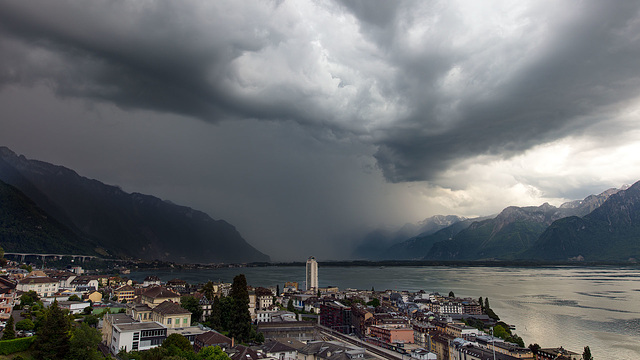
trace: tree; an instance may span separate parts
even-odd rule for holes
[[[204,348],[198,353],[197,358],[201,360],[228,360],[229,358],[227,354],[218,346],[209,346]]]
[[[192,313],[191,322],[192,325],[200,321],[201,317],[202,317],[203,311],[202,307],[197,299],[193,296],[183,296],[180,300],[181,307],[191,312]]]
[[[280,291],[279,284],[277,284],[276,287],[276,296],[279,296],[280,295]]]
[[[93,310],[93,307],[92,306],[88,306],[83,309],[83,314],[87,315],[92,314]]]
[[[92,327],[96,327],[98,325],[99,321],[99,320],[96,316],[92,315],[89,315],[84,318],[83,322]]]
[[[17,330],[26,330],[26,331],[34,329],[35,325],[32,320],[28,319],[24,319],[16,323],[15,328]]]
[[[287,311],[289,311],[294,312],[295,310],[293,303],[293,301],[291,298],[288,300],[287,307]]]
[[[208,300],[214,300],[215,296],[215,287],[213,283],[214,282],[209,281],[208,282],[204,284],[200,291],[201,291]]]
[[[585,346],[584,349],[582,357],[583,360],[593,360],[593,358],[591,354],[589,346]]]
[[[213,302],[211,314],[207,320],[209,324],[209,326],[218,331],[222,331],[222,317],[221,300],[219,297],[215,297]]]
[[[46,312],[45,318],[39,330],[35,348],[36,348],[35,357],[40,360],[59,359],[64,359],[69,351],[69,333],[70,323],[68,318],[58,304],[57,300],[54,301]]]
[[[72,295],[67,299],[70,301],[82,301],[82,300],[78,295],[74,294]]]
[[[16,335],[14,327],[14,320],[13,316],[10,316],[6,324],[1,340],[10,340],[15,339]]]
[[[373,298],[373,299],[366,304],[366,305],[376,307],[380,306],[380,302],[379,299],[375,298]]]
[[[21,305],[27,305],[31,306],[39,300],[39,296],[38,295],[35,291],[31,290],[21,295],[20,300]]]
[[[487,296],[485,299],[484,305],[485,311],[488,309],[490,309],[489,302],[489,300]]]
[[[528,347],[533,353],[535,356],[537,353],[541,348],[539,344],[535,343],[534,344],[530,344]]]
[[[69,355],[66,357],[71,360],[74,359],[81,359],[94,360],[103,359],[102,355],[98,351],[98,346],[102,339],[101,334],[97,329],[90,327],[87,323],[82,323],[81,325],[73,330],[69,343]]]
[[[484,305],[483,298],[481,297],[479,297],[478,302],[481,307],[481,311],[484,313],[485,310]]]
[[[450,291],[448,295],[450,299],[451,298],[455,298],[455,295],[453,291]]]
[[[230,335],[242,342],[249,340],[251,327],[251,316],[249,312],[249,299],[246,279],[243,273],[234,277],[231,290],[231,296],[233,299],[234,304],[233,321],[229,329]]]
[[[182,335],[177,333],[173,333],[166,338],[162,343],[162,347],[168,350],[169,354],[176,355],[176,351],[170,348],[174,347],[182,351],[192,351],[193,349],[189,341],[186,337]]]

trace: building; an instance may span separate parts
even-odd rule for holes
[[[369,327],[370,336],[378,339],[383,342],[389,344],[399,344],[414,343],[414,332],[413,328],[407,327],[401,327],[390,325],[373,325]]]
[[[411,355],[410,353],[412,359],[421,360],[437,360],[437,355],[424,349],[415,349],[411,351]]]
[[[257,331],[263,334],[266,339],[271,338],[291,338],[295,340],[304,342],[314,340],[317,335],[316,323],[308,321],[290,321],[288,322],[269,322],[259,323],[257,327]]]
[[[280,360],[296,360],[298,352],[295,348],[284,342],[273,340],[268,340],[260,347],[267,356]]]
[[[324,326],[332,330],[347,334],[352,333],[351,312],[351,307],[346,306],[336,301],[329,302],[327,301],[320,304],[320,325]]]
[[[218,346],[224,348],[231,346],[232,340],[229,338],[217,332],[213,331],[210,331],[197,335],[193,344],[195,352],[199,352],[202,348],[210,346]]]
[[[579,360],[582,358],[581,354],[576,353],[565,349],[562,347],[557,348],[543,348],[538,350],[536,354],[536,359],[539,360],[564,359],[569,360]]]
[[[133,323],[113,324],[112,339],[109,350],[114,356],[122,349],[128,351],[144,351],[161,345],[164,340],[167,336],[167,328],[163,325],[157,322],[137,322]]]
[[[143,292],[140,298],[140,302],[147,305],[152,308],[153,308],[166,301],[170,301],[178,303],[180,300],[180,294],[166,288],[159,286],[150,287],[150,288]]]
[[[160,286],[161,284],[160,278],[154,275],[149,275],[151,276],[147,276],[143,281],[143,287],[156,286]]]
[[[70,314],[79,314],[83,312],[85,308],[90,307],[90,303],[88,302],[70,301],[60,301],[58,304],[61,309],[65,309],[69,311]]]
[[[18,282],[16,289],[18,291],[24,292],[35,291],[40,298],[53,296],[59,289],[59,283],[58,281],[45,276],[43,277],[28,277],[23,279]]]
[[[151,310],[151,321],[157,322],[169,328],[189,327],[191,324],[191,312],[183,308],[178,304],[171,301],[165,301]]]
[[[101,328],[103,342],[110,348],[111,344],[113,340],[113,325],[120,324],[124,324],[133,323],[135,319],[133,319],[128,315],[120,313],[114,314],[104,314],[102,329]]]
[[[129,285],[124,285],[114,290],[114,295],[115,295],[117,299],[116,301],[122,303],[127,303],[133,301],[133,300],[135,296],[135,292],[133,287]]]
[[[306,291],[318,291],[318,265],[314,257],[312,256],[307,259],[306,265]]]

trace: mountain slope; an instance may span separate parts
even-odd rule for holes
[[[600,206],[582,218],[575,216],[557,220],[542,234],[529,251],[525,252],[523,256],[547,260],[565,260],[571,258],[583,258],[587,260],[617,260],[640,259],[640,181],[626,189],[612,195]]]
[[[152,196],[134,193],[128,194],[116,187],[83,177],[70,169],[18,156],[7,148],[0,148],[0,179],[20,189],[45,211],[69,227],[91,239],[114,255],[119,256],[146,259],[157,259],[181,262],[237,262],[268,261],[269,257],[261,253],[246,242],[232,225],[222,220],[214,220],[204,213],[187,207],[175,205]]]
[[[476,218],[472,219],[465,219],[454,223],[432,234],[422,234],[389,247],[384,253],[384,259],[399,259],[406,260],[423,258],[430,250],[435,243],[448,240],[460,232],[468,227],[473,223],[479,221],[487,219],[485,218]]]
[[[57,221],[41,209],[20,191],[12,186],[0,181],[0,244],[6,252],[29,252],[63,254],[98,255],[94,245],[90,242],[81,240],[72,230]]]
[[[434,244],[424,259],[445,259],[468,260],[492,258],[505,258],[529,248],[529,247],[552,221],[552,216],[557,213],[557,208],[546,203],[538,207],[508,207],[494,218],[472,223],[469,227],[461,231],[450,240],[441,241]]]
[[[417,223],[407,223],[400,228],[395,230],[390,230],[378,229],[371,232],[364,236],[352,253],[352,257],[360,259],[364,258],[377,260],[384,259],[407,259],[412,258],[413,253],[406,253],[401,246],[389,254],[389,248],[394,248],[401,243],[417,236],[427,236],[458,222],[465,220],[464,217],[453,215],[436,215],[425,219]]]

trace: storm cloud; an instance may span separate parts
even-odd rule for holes
[[[568,162],[579,163],[599,157],[588,149],[614,150],[636,141],[640,84],[640,4],[634,1],[610,3],[598,1],[568,2],[347,1],[339,2],[275,1],[32,1],[0,2],[0,88],[7,99],[25,89],[38,89],[31,100],[48,97],[41,92],[44,87],[61,99],[84,101],[92,106],[116,106],[119,114],[171,114],[170,129],[198,127],[201,135],[208,132],[193,124],[194,120],[216,125],[221,133],[230,128],[247,140],[260,143],[256,133],[272,134],[260,151],[289,159],[274,167],[310,166],[297,175],[303,180],[299,193],[309,193],[309,186],[337,162],[336,173],[355,167],[360,174],[340,185],[353,190],[366,176],[382,176],[389,184],[422,183],[423,190],[413,189],[403,195],[420,193],[438,203],[431,210],[455,211],[463,206],[467,216],[489,208],[470,204],[491,201],[493,190],[479,188],[482,181],[498,189],[506,184],[537,199],[587,195],[586,191],[639,177],[637,169],[610,179],[597,175],[582,181],[568,174],[563,185],[557,180]],[[531,165],[569,143],[564,162],[549,173],[515,165],[523,160]],[[273,180],[272,202],[287,199],[291,182],[284,176]],[[353,191],[343,190],[331,201],[324,199],[322,214],[331,214],[331,207]],[[239,140],[217,139],[220,152],[228,151]],[[313,154],[316,145],[325,156],[309,162],[301,154]],[[395,189],[369,205],[383,206]],[[306,224],[294,235],[281,233],[282,238],[303,236]],[[496,165],[508,173],[510,180],[503,182]],[[230,162],[244,149],[227,152]],[[371,191],[382,189],[377,180],[369,183]],[[263,168],[259,175],[269,179],[270,169]],[[231,178],[227,185],[241,187]],[[287,209],[300,209],[301,204],[290,205]],[[332,188],[325,178],[326,194]],[[368,197],[363,191],[358,201]],[[349,212],[359,212],[354,204]],[[113,181],[128,181],[114,176]],[[138,181],[136,190],[144,190]]]

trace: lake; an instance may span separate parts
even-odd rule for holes
[[[591,267],[471,267],[464,266],[414,267],[326,267],[319,266],[319,283],[321,287],[337,285],[341,290],[347,288],[385,290],[436,291],[446,295],[452,290],[458,297],[489,297],[491,307],[506,323],[517,325],[516,333],[522,337],[526,344],[537,343],[544,347],[561,346],[581,354],[584,346],[590,346],[594,359],[640,359],[640,268],[607,266]],[[130,277],[140,282],[148,275],[158,275],[163,281],[179,278],[191,283],[201,283],[209,280],[231,282],[234,276],[241,273],[245,274],[248,284],[254,286],[274,286],[279,283],[281,290],[286,281],[297,281],[303,287],[305,276],[305,266],[293,267],[273,267],[227,268],[204,270],[174,271],[169,270],[132,272]]]

